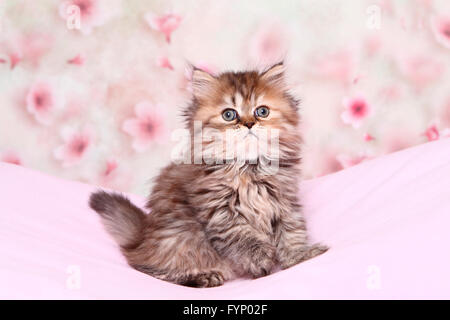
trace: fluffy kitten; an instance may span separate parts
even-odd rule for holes
[[[117,241],[130,266],[151,276],[178,284],[196,287],[209,287],[222,285],[225,281],[238,276],[250,276],[254,278],[268,275],[277,263],[284,269],[323,253],[328,248],[318,244],[311,245],[307,243],[306,229],[298,199],[298,188],[301,139],[298,130],[297,102],[287,91],[284,79],[284,68],[281,62],[262,72],[225,72],[215,77],[198,69],[193,70],[193,101],[186,111],[187,125],[194,140],[199,137],[201,156],[198,160],[198,148],[191,142],[191,164],[171,164],[163,170],[157,179],[146,207],[151,213],[147,214],[123,196],[100,191],[91,195],[90,206],[99,213],[107,230]],[[277,144],[277,156],[272,155],[267,148],[261,148],[264,139]],[[280,133],[275,137],[266,138],[263,134],[268,130]],[[215,139],[203,138],[208,134],[213,135]],[[196,124],[202,123],[200,131]]]

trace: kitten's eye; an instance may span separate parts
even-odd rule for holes
[[[222,116],[225,121],[231,121],[235,119],[237,114],[235,110],[231,109],[227,109],[223,111]]]
[[[266,106],[259,106],[255,111],[256,116],[260,118],[266,118],[269,114],[270,112],[268,107]]]

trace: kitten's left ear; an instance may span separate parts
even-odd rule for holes
[[[260,78],[265,81],[273,85],[280,86],[284,86],[284,75],[285,71],[284,62],[282,61],[270,67],[261,73]]]

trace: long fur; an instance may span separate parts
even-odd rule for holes
[[[319,244],[309,244],[298,198],[298,187],[301,139],[298,130],[297,100],[289,94],[284,83],[283,64],[278,64],[263,72],[227,72],[215,77],[195,68],[193,76],[193,101],[186,111],[187,125],[193,135],[197,134],[193,129],[193,121],[201,121],[205,130],[218,130],[222,133],[229,128],[239,140],[246,121],[254,122],[256,128],[268,128],[280,130],[279,143],[279,166],[275,173],[270,174],[270,168],[259,160],[255,163],[233,161],[225,163],[171,164],[163,170],[157,178],[146,207],[150,214],[146,214],[121,195],[98,192],[91,195],[90,206],[100,214],[107,231],[115,238],[130,265],[140,271],[160,279],[183,285],[197,287],[208,287],[221,285],[224,281],[240,276],[260,277],[269,274],[277,263],[284,269],[324,252],[328,248]],[[240,117],[232,123],[225,122],[221,117],[222,107],[229,105],[238,110]],[[255,119],[254,104],[269,105],[272,115],[264,119]],[[204,141],[202,146],[206,149],[219,142]]]

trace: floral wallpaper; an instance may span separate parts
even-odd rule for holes
[[[450,137],[450,2],[445,0],[391,0],[377,1],[301,0],[295,1],[245,0],[147,0],[0,0],[0,160],[61,177],[145,195],[159,169],[169,163],[174,145],[173,130],[183,127],[182,112],[191,97],[189,63],[212,73],[223,71],[263,67],[284,59],[291,90],[301,99],[302,133],[304,138],[303,171],[307,179],[331,173],[381,155],[429,141]]]

